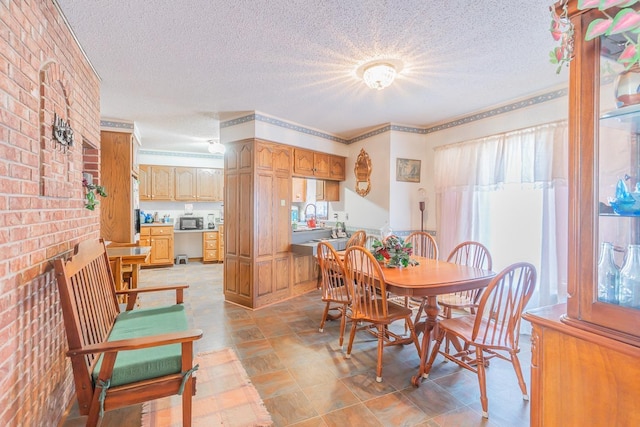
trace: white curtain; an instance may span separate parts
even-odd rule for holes
[[[567,126],[565,121],[506,133],[437,148],[435,154],[435,186],[437,206],[438,243],[443,259],[460,242],[468,240],[478,241],[488,246],[493,258],[494,270],[498,271],[515,261],[526,261],[535,264],[538,274],[536,291],[527,309],[547,305],[566,300],[566,284],[568,223],[568,189]]]

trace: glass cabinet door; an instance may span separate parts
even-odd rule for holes
[[[636,67],[626,70],[616,60],[623,48],[625,40],[623,36],[607,36],[594,43],[599,50],[598,64],[599,74],[595,111],[598,116],[596,137],[594,141],[594,188],[597,214],[592,238],[596,245],[593,278],[585,295],[591,302],[591,307],[584,311],[589,322],[612,329],[623,335],[638,336],[640,323],[640,158],[639,154],[640,122],[640,68]]]

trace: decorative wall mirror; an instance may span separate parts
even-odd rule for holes
[[[372,168],[370,158],[364,149],[361,150],[356,160],[354,171],[356,179],[355,189],[356,193],[363,197],[367,195],[370,191],[371,184],[370,179],[371,172]]]

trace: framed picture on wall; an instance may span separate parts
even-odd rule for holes
[[[420,183],[421,160],[397,158],[396,163],[396,181],[411,182]]]

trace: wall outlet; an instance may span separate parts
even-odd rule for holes
[[[345,221],[348,221],[349,219],[349,214],[347,213],[345,213]]]

